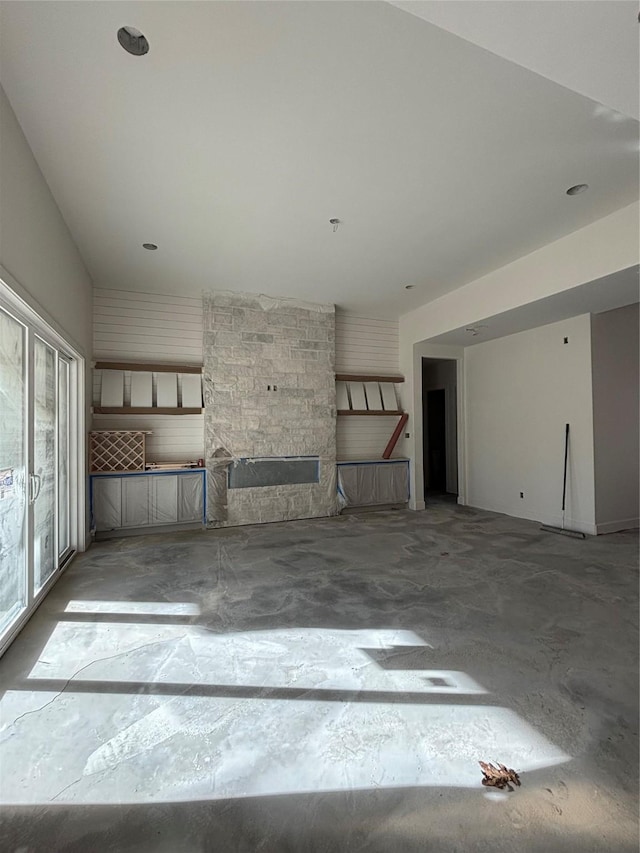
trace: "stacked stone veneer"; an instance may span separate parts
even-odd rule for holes
[[[215,527],[334,515],[336,511],[336,415],[334,361],[335,345],[335,314],[333,305],[300,303],[294,300],[277,300],[258,295],[215,292],[204,295],[204,360],[205,448],[208,482],[208,522]],[[227,489],[227,466],[233,458],[286,457],[297,456],[319,456],[320,462],[320,483]]]

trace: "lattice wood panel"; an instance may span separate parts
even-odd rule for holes
[[[146,433],[142,431],[92,431],[90,435],[90,473],[121,471],[145,471],[145,443]]]

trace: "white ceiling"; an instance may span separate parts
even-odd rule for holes
[[[138,2],[1,2],[0,79],[97,286],[196,295],[203,289],[231,289],[331,302],[375,316],[397,316],[634,201],[638,195],[638,123],[550,80],[386,3],[358,2]],[[152,47],[146,57],[131,57],[117,44],[116,31],[122,24],[135,26],[146,34]],[[564,189],[578,182],[589,182],[589,192],[569,199]],[[344,221],[336,234],[327,221],[334,216]],[[140,248],[147,241],[159,244],[157,253]]]
[[[481,0],[457,0],[453,3],[435,0],[390,0],[396,7],[438,26],[586,96],[613,110],[640,119],[638,13],[638,0],[532,0]]]
[[[479,318],[474,322],[431,339],[429,343],[444,344],[458,346],[472,346],[491,340],[587,313],[601,313],[639,302],[639,269],[637,265],[607,276],[491,317]],[[468,330],[475,328],[476,334]]]

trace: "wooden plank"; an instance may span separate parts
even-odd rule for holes
[[[145,407],[110,407],[96,406],[93,410],[95,414],[112,414],[129,415],[134,414],[157,415],[193,415],[202,413],[202,408],[176,407],[155,407],[151,408]]]
[[[365,385],[365,390],[368,410],[375,411],[382,411],[384,408],[382,402],[380,386],[379,382],[367,382]]]
[[[182,397],[182,405],[188,407],[202,406],[202,385],[200,376],[183,376],[181,385]]]
[[[147,372],[133,372],[131,376],[130,395],[131,407],[152,407],[152,374]]]
[[[350,402],[350,408],[356,410],[368,410],[364,388],[364,383],[360,382],[349,382]]]
[[[381,392],[383,403],[383,408],[386,410],[397,410],[398,402],[396,398],[396,393],[395,388],[392,384],[386,383],[380,383],[379,386]]]
[[[171,374],[167,373],[157,377],[156,398],[157,406],[163,408],[174,408],[178,406],[177,378],[177,374]]]
[[[340,374],[335,374],[336,381],[357,382],[386,382],[401,383],[405,381],[403,376],[362,375]]]
[[[101,397],[101,403],[106,406],[114,407],[119,407],[123,406],[124,400],[124,375],[122,370],[114,369],[108,369],[102,374]]]
[[[340,382],[336,382],[336,401],[338,409],[347,409],[349,406],[349,400],[348,396],[346,383]]]
[[[389,459],[393,451],[408,420],[408,413],[403,413],[383,453],[383,459]]]
[[[341,416],[345,415],[360,416],[374,416],[378,417],[383,416],[399,416],[404,413],[401,411],[388,411],[390,410],[382,411],[358,410],[338,410],[337,415]]]
[[[119,370],[126,371],[161,372],[177,373],[200,374],[202,371],[202,365],[186,365],[151,363],[136,363],[120,362],[100,361],[95,364],[94,369]]]

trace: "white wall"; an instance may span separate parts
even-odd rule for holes
[[[398,321],[368,318],[338,310],[336,314],[335,369],[337,373],[385,375],[399,375],[399,350]],[[396,425],[396,420],[390,417],[354,416],[337,418],[337,459],[342,460],[380,458]],[[402,455],[398,444],[392,458]]]
[[[0,277],[15,293],[86,360],[84,394],[78,399],[78,406],[86,413],[79,429],[85,429],[90,421],[89,409],[91,388],[89,364],[92,346],[91,322],[92,310],[92,283],[83,261],[36,161],[2,87],[0,87]],[[77,545],[80,551],[84,549],[89,526],[88,511],[82,474],[87,471],[85,442],[81,442],[80,460],[71,460],[77,501],[84,506],[84,531],[82,526],[83,506],[77,506],[79,530]]]
[[[593,430],[590,314],[571,319],[466,348],[464,357],[466,400],[467,472],[467,503],[474,506],[558,526],[561,520],[562,480],[565,424],[570,423],[570,456],[568,473],[566,526],[595,534]]]
[[[421,509],[415,498],[422,490],[421,373],[417,345],[446,332],[480,323],[487,318],[628,268],[638,263],[638,238],[640,205],[635,203],[451,292],[400,317],[400,371],[405,377],[405,408],[409,414],[410,438],[399,451],[411,459],[411,507]],[[421,353],[441,358],[437,351]]]
[[[97,288],[94,292],[93,332],[94,336],[94,360],[103,360],[138,362],[158,362],[203,365],[203,304],[201,298],[173,296]],[[93,418],[94,429],[150,429],[153,435],[147,437],[147,460],[159,462],[183,462],[204,457],[204,415],[163,416],[154,414],[117,416],[96,414]],[[100,405],[100,373],[96,371],[93,384],[93,405]],[[131,374],[124,374],[128,384]]]
[[[91,324],[92,285],[87,270],[18,123],[4,91],[0,87],[0,264],[14,280],[6,282],[33,308],[71,343],[85,358],[90,358],[92,345]]]
[[[637,304],[596,315],[591,317],[595,478],[595,507],[598,532],[603,533],[639,526],[639,487],[640,479],[638,418],[639,414],[639,310]]]
[[[401,348],[464,326],[472,326],[486,318],[575,287],[637,264],[639,252],[638,239],[640,204],[634,203],[577,231],[453,291],[400,317]]]

